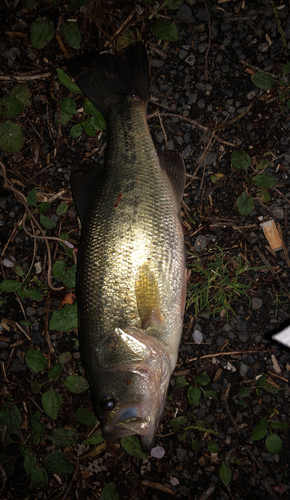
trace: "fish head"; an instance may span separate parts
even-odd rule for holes
[[[104,347],[99,350],[98,367],[98,371],[92,369],[88,371],[94,410],[102,425],[104,439],[109,442],[122,437],[136,434],[140,436],[143,451],[148,452],[152,447],[155,435],[164,406],[167,389],[171,373],[171,365],[169,357],[163,346],[154,337],[147,334],[141,329],[133,328],[123,329],[115,328],[114,333],[107,338]]]

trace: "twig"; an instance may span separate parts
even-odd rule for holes
[[[253,353],[262,353],[260,352],[268,353],[275,352],[275,349],[271,349],[265,350],[266,349],[262,349],[260,350],[253,350],[241,351],[223,352],[212,354],[206,355],[199,357],[192,358],[188,360],[187,361],[187,362],[191,362],[199,360],[208,358],[212,358],[222,356],[227,356],[244,354]],[[174,376],[174,371],[173,374]]]
[[[287,261],[288,267],[290,267],[290,262],[286,246],[284,240],[280,224],[278,222],[277,224],[278,232],[280,236],[285,257]]]
[[[0,81],[6,82],[15,81],[30,81],[40,79],[45,79],[49,78],[52,74],[52,72],[48,71],[45,69],[41,71],[38,70],[34,72],[14,75],[0,75]]]
[[[227,141],[225,141],[221,139],[212,131],[209,128],[202,125],[196,121],[178,114],[170,113],[160,113],[160,116],[165,117],[175,117],[182,120],[186,121],[191,124],[196,126],[202,130],[213,136],[218,142],[222,143],[231,147],[237,148],[238,146],[237,144],[231,143]],[[153,117],[157,115],[153,114],[147,117],[148,120]]]
[[[114,39],[122,32],[125,27],[129,24],[136,13],[138,9],[138,7],[136,6],[129,15],[128,17],[121,25],[116,31],[110,39],[105,42],[104,47],[106,47],[113,42]]]
[[[45,142],[43,138],[42,138],[40,134],[34,126],[30,119],[29,118],[28,116],[27,119],[27,120],[29,124],[32,129],[42,142]]]
[[[210,15],[206,0],[203,0],[207,14],[208,24],[208,45],[207,50],[205,56],[205,81],[209,80],[208,79],[208,56],[211,45],[211,26]]]
[[[284,201],[287,201],[288,204],[290,204],[290,200],[285,196],[276,188],[274,187],[273,189],[282,197],[284,197],[282,198],[286,200]]]
[[[143,480],[142,483],[143,486],[150,487],[150,488],[159,490],[165,492],[169,494],[175,495],[175,493],[172,489],[171,486],[158,483],[147,480]]]
[[[7,186],[14,194],[18,201],[23,204],[26,210],[29,214],[42,235],[41,237],[35,236],[30,234],[26,229],[24,220],[26,216],[25,213],[22,222],[24,230],[30,237],[44,239],[47,248],[48,260],[48,268],[47,277],[48,285],[52,290],[57,291],[64,289],[63,287],[56,288],[52,286],[51,279],[51,267],[52,269],[51,254],[48,239],[51,239],[51,237],[46,237],[46,236],[41,226],[38,222],[29,208],[24,195],[19,191],[15,188],[8,178],[6,172],[5,167],[1,161],[0,164],[2,171],[0,174],[4,179]],[[62,243],[65,242],[61,239]]]
[[[79,466],[79,458],[77,455],[76,465],[74,473],[71,481],[63,497],[62,496],[62,500],[64,500],[66,499],[69,492],[72,486],[73,482],[75,479],[78,472]]]
[[[157,115],[158,113],[159,120],[161,127],[162,130],[164,135],[165,141],[166,151],[168,152],[167,136],[163,125],[162,118],[161,118],[159,110],[157,110]]]

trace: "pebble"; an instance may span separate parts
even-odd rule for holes
[[[257,297],[253,297],[252,302],[252,309],[259,309],[261,308],[263,303],[261,299]]]
[[[198,235],[194,243],[194,250],[198,253],[202,252],[206,247],[207,242],[207,238],[205,236],[201,235]]]

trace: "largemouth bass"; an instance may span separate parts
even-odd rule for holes
[[[74,199],[82,224],[81,248],[78,263],[77,287],[80,351],[89,382],[94,410],[101,422],[104,438],[108,441],[134,434],[140,435],[143,451],[151,449],[162,412],[171,374],[176,364],[182,329],[185,298],[185,257],[182,227],[178,216],[185,183],[185,170],[182,158],[178,153],[158,157],[147,125],[146,114],[149,86],[149,65],[144,45],[140,42],[115,56],[91,54],[77,56],[69,61],[68,68],[82,91],[103,115],[107,124],[107,144],[105,165],[99,169],[95,167],[73,174],[71,181]]]

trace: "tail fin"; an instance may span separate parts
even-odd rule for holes
[[[76,56],[71,59],[66,63],[69,70],[78,85],[84,94],[105,117],[113,104],[119,99],[121,95],[135,95],[141,99],[147,104],[148,99],[150,79],[149,70],[149,64],[145,48],[143,42],[137,42],[115,56],[111,54],[104,54],[100,55],[94,52]]]

